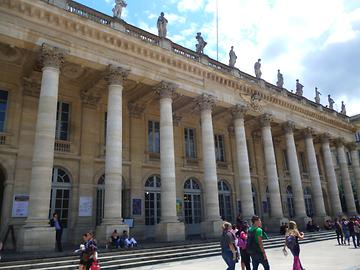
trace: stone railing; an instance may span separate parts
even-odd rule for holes
[[[231,72],[231,68],[229,66],[217,61],[210,58],[209,59],[209,66],[215,69],[226,72]]]
[[[97,11],[85,6],[73,1],[67,1],[67,10],[70,12],[98,23],[105,25],[110,25],[112,21],[112,17],[110,17]]]
[[[174,53],[190,59],[198,61],[199,57],[199,55],[195,52],[189,49],[183,47],[177,44],[173,43],[172,44],[172,50]]]
[[[54,145],[54,149],[56,152],[69,153],[71,152],[71,142],[68,141],[56,140]]]
[[[6,133],[0,133],[0,145],[9,145],[10,143],[10,134]]]
[[[125,32],[129,35],[142,40],[143,41],[150,43],[154,45],[159,45],[160,41],[160,39],[159,37],[155,35],[138,28],[128,24],[124,24],[125,28]]]

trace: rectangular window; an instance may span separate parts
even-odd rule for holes
[[[355,133],[355,139],[356,143],[360,143],[360,132],[356,132],[358,133]]]
[[[69,139],[70,116],[70,104],[61,101],[57,103],[57,108],[56,129],[56,134],[55,139],[58,140],[68,141]]]
[[[225,162],[225,150],[224,139],[224,135],[214,135],[215,143],[215,147],[216,161]]]
[[[160,153],[160,126],[159,122],[153,121],[148,121],[148,151],[152,153]]]
[[[284,169],[287,171],[289,171],[289,166],[287,154],[286,148],[284,151],[283,149],[283,155],[284,165]]]
[[[196,147],[196,133],[195,129],[189,128],[185,128],[184,130],[185,148],[185,154],[186,158],[191,159],[195,159],[197,158]]]
[[[0,132],[4,132],[5,130],[5,126],[6,118],[8,103],[8,92],[6,91],[0,90]]]
[[[301,152],[299,153],[300,157],[300,164],[301,172],[303,173],[307,173],[307,166],[304,152]]]

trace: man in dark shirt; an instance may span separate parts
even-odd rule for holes
[[[59,252],[63,252],[62,245],[61,241],[63,228],[60,220],[57,213],[55,213],[54,212],[53,217],[50,221],[50,226],[55,228],[56,232],[56,241],[57,249]]]
[[[237,261],[237,255],[235,245],[235,238],[234,234],[230,231],[232,227],[231,223],[225,222],[224,222],[222,226],[223,230],[220,243],[221,244],[222,256],[224,260],[228,267],[227,270],[235,270],[235,265]]]
[[[349,231],[350,233],[350,237],[352,238],[353,242],[355,248],[357,248],[356,234],[355,231],[355,219],[353,218],[351,219],[350,220],[348,224]]]

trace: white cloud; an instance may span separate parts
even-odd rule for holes
[[[180,0],[177,5],[178,10],[181,12],[192,11],[196,11],[200,9],[203,5],[204,0]]]

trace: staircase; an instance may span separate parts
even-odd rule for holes
[[[101,269],[128,269],[138,267],[184,260],[188,260],[220,255],[220,250],[219,241],[202,242],[170,245],[160,247],[128,250],[118,250],[111,252],[100,251],[99,261],[100,259]],[[57,257],[17,261],[7,262],[0,263],[0,270],[10,270],[31,269],[44,270],[59,269],[63,270],[67,269],[72,270],[77,269],[79,258],[78,256],[69,256],[65,257]],[[334,231],[323,231],[325,232],[307,233],[305,239],[300,242],[302,244],[333,239],[336,238]],[[276,235],[263,242],[266,249],[283,247],[284,241],[284,236]]]

